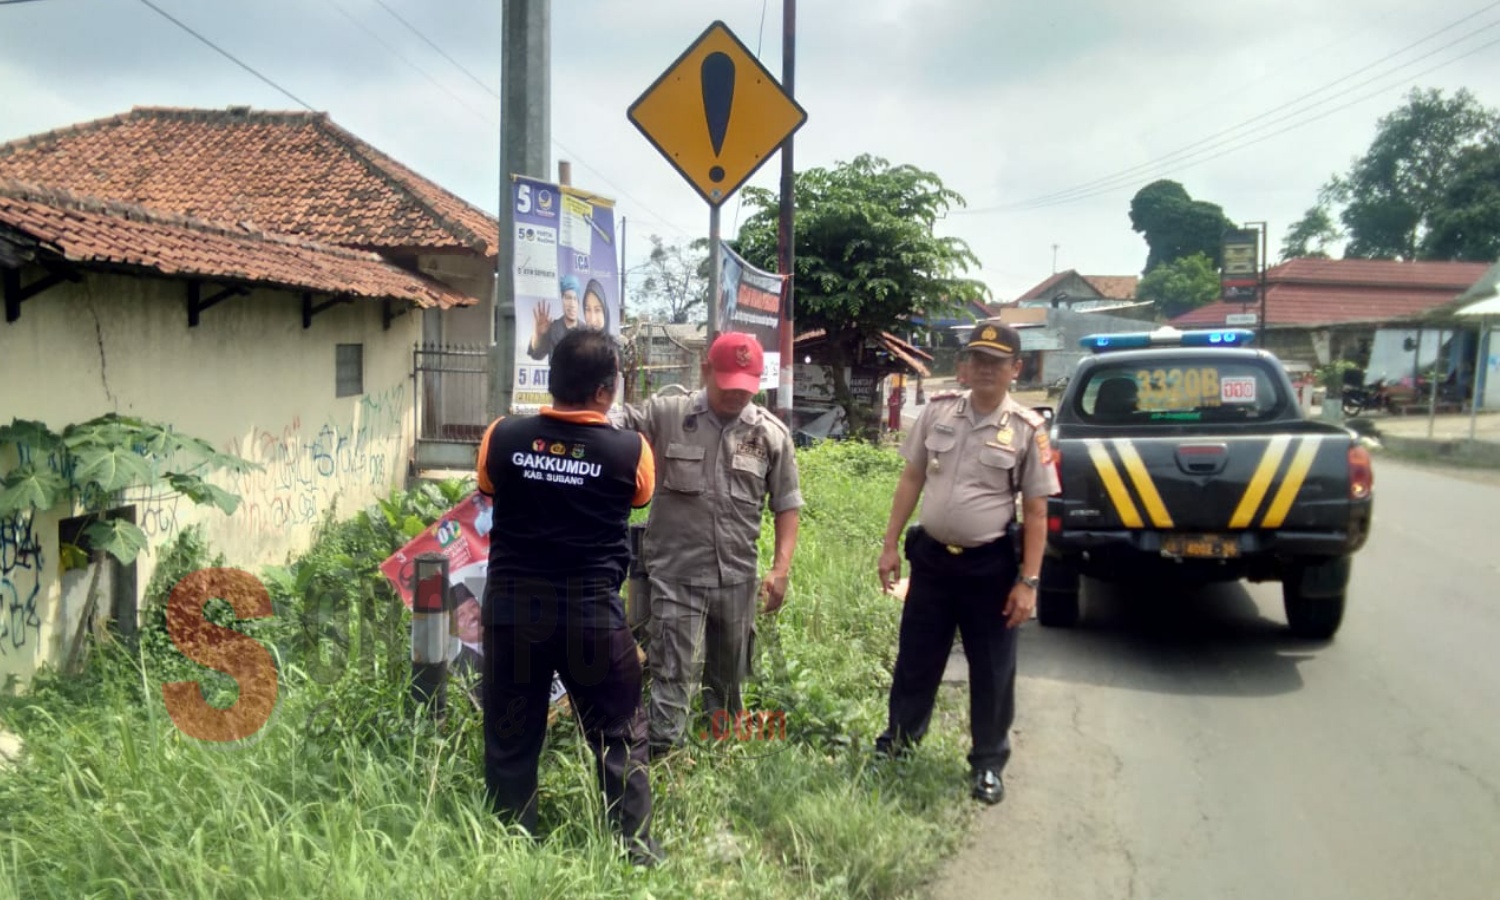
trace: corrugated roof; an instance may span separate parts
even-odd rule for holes
[[[23,246],[41,262],[50,257],[85,266],[142,270],[166,276],[200,278],[328,294],[407,301],[422,307],[449,307],[475,304],[475,298],[389,263],[376,254],[160,213],[138,206],[78,197],[66,192],[0,180],[0,246],[8,241]]]
[[[212,110],[138,107],[127,113],[0,144],[0,176],[214,222],[244,224],[255,230],[299,236],[319,243],[387,251],[464,252],[495,256],[498,236],[498,221],[333,124],[325,113],[252,111],[247,107]]]

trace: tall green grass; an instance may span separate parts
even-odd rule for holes
[[[197,742],[176,730],[161,701],[160,682],[182,674],[149,650],[100,647],[89,674],[72,680],[41,675],[25,696],[5,699],[4,721],[26,741],[21,760],[0,774],[0,897],[445,898],[717,898],[897,897],[913,895],[960,838],[967,814],[963,733],[952,724],[952,703],[920,755],[898,763],[876,763],[868,747],[882,726],[900,605],[877,589],[873,571],[899,461],[891,452],[858,445],[826,444],[799,454],[806,506],[789,602],[774,623],[763,623],[756,679],[746,693],[750,708],[787,711],[787,741],[704,744],[653,767],[656,831],[670,858],[654,871],[630,868],[604,824],[590,758],[569,718],[554,724],[542,765],[539,838],[502,828],[483,804],[480,719],[458,684],[450,692],[450,715],[438,726],[411,711],[395,673],[362,666],[334,681],[310,677],[295,654],[276,644],[282,686],[276,714],[255,738],[228,747]]]

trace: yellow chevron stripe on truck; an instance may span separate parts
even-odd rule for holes
[[[1144,523],[1118,471],[1103,442],[1097,439],[1087,439],[1083,442],[1087,448],[1089,455],[1121,522],[1128,528],[1143,528]]]
[[[1263,528],[1277,528],[1281,526],[1304,482],[1322,442],[1322,436],[1308,436],[1302,438],[1300,445],[1278,490],[1261,523]]]
[[[1131,441],[1123,437],[1113,440],[1116,449],[1149,516],[1155,528],[1173,528],[1173,522],[1159,493],[1141,457]]]
[[[1250,525],[1268,489],[1272,479],[1279,468],[1292,440],[1290,436],[1283,435],[1272,438],[1261,459],[1236,509],[1229,520],[1229,529],[1243,529]]]

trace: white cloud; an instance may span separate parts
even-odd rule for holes
[[[1248,0],[1235,4],[1174,0],[1063,0],[1020,8],[981,0],[874,0],[864,3],[801,3],[798,25],[797,92],[811,117],[796,142],[798,167],[826,165],[867,152],[930,169],[981,210],[1068,190],[1139,166],[1111,190],[1073,202],[950,216],[942,230],[969,241],[997,298],[1009,298],[1050,274],[1055,243],[1058,266],[1096,274],[1132,274],[1145,261],[1144,243],[1128,227],[1127,204],[1134,191],[1157,176],[1180,180],[1194,197],[1220,204],[1233,219],[1270,221],[1273,243],[1314,199],[1318,186],[1367,146],[1378,117],[1393,108],[1419,72],[1500,36],[1500,10],[1487,11],[1360,75],[1351,74],[1484,7],[1472,0],[1415,5],[1394,0]],[[153,0],[344,127],[486,210],[497,208],[497,100],[371,0],[268,0],[250,5]],[[707,208],[625,118],[627,105],[715,18],[723,19],[778,77],[781,71],[781,4],[749,0],[561,1],[551,4],[553,121],[554,156],[572,159],[575,183],[617,198],[639,254],[653,231],[675,240],[706,233]],[[109,0],[47,0],[0,8],[0,141],[148,105],[294,107],[293,102],[139,4]],[[476,0],[385,0],[491,89],[498,87],[501,4]],[[1461,43],[1309,112],[1309,125],[1271,137],[1294,106],[1217,139],[1237,138],[1197,156],[1152,162],[1343,78],[1319,96],[1343,90],[1452,41]],[[1491,48],[1422,77],[1417,84],[1451,89],[1469,85],[1487,105],[1500,105],[1500,49]],[[773,158],[751,182],[774,189],[780,166]],[[725,206],[726,228],[736,219],[737,203]]]

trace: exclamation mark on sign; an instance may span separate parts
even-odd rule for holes
[[[712,146],[716,157],[721,153],[730,118],[733,101],[736,69],[732,57],[722,52],[715,52],[707,55],[702,62],[700,70],[702,94],[706,121]],[[717,184],[725,179],[725,170],[716,164],[708,172],[709,180]]]

